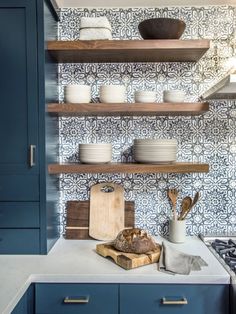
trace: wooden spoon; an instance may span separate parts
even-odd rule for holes
[[[185,219],[187,215],[197,202],[199,198],[200,195],[198,191],[195,195],[192,203],[188,209],[185,213],[183,217],[182,218],[183,221]]]
[[[173,219],[176,220],[177,220],[176,210],[176,206],[177,202],[178,193],[177,189],[169,189],[168,192],[168,197],[170,198],[172,205],[172,209]]]
[[[189,209],[192,205],[192,201],[191,197],[187,196],[182,200],[181,207],[181,212],[179,218],[178,216],[178,220],[183,220],[185,216],[185,215],[188,211]]]

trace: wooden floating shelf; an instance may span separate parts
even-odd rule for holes
[[[61,63],[87,63],[110,62],[114,63],[125,62],[196,62],[203,56],[210,47],[210,41],[205,39],[201,40],[112,40],[74,41],[49,41],[47,44],[47,50],[56,62]]]
[[[72,104],[70,103],[66,104],[62,104],[52,103],[48,105],[48,112],[51,114],[62,116],[117,116],[121,115],[126,116],[144,115],[148,116],[153,115],[159,116],[172,115],[172,116],[179,115],[192,116],[197,115],[201,115],[209,110],[209,104],[204,102],[202,103],[108,103],[110,104],[102,103],[90,103]]]
[[[209,165],[202,163],[195,163],[178,162],[170,164],[152,164],[130,163],[119,163],[97,164],[96,165],[92,164],[67,163],[61,164],[48,164],[48,170],[49,174],[74,173],[191,173],[198,172],[205,173],[209,172]]]

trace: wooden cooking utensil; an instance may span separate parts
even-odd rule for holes
[[[178,220],[183,220],[185,216],[186,212],[188,212],[188,211],[192,204],[192,200],[191,197],[187,196],[182,200],[181,206],[181,210],[180,214],[178,218]]]
[[[172,211],[173,219],[176,220],[177,220],[176,208],[178,193],[177,189],[169,189],[168,192],[168,197],[170,198],[172,205]]]
[[[90,203],[89,226],[89,235],[93,238],[99,240],[105,240],[107,241],[114,240],[119,232],[124,229],[124,190],[122,186],[117,184],[111,183],[103,183],[92,186],[90,194]]]
[[[186,218],[186,217],[190,211],[194,206],[197,202],[199,198],[200,194],[198,191],[195,195],[191,205],[187,211],[185,213],[182,219],[182,220]]]

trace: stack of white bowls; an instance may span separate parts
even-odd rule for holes
[[[169,163],[174,162],[176,161],[177,147],[177,141],[174,139],[135,139],[134,142],[134,158],[137,162],[148,163],[158,164],[161,163]]]
[[[125,86],[121,85],[102,85],[104,86],[100,86],[100,101],[103,103],[124,103],[126,100],[126,90]]]
[[[151,103],[156,102],[156,92],[152,91],[135,91],[134,98],[135,98],[135,102],[138,103]]]
[[[68,103],[89,103],[91,100],[91,87],[88,85],[70,84],[72,85],[69,85],[65,86],[65,101]]]
[[[175,102],[178,103],[184,102],[185,96],[185,92],[182,90],[166,90],[164,91],[163,92],[163,100],[164,102],[175,103]]]
[[[110,143],[97,143],[95,144],[79,144],[79,155],[80,161],[81,163],[94,164],[99,164],[111,162],[112,158],[112,144]]]

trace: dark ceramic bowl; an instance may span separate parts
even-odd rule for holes
[[[138,26],[139,31],[143,39],[179,39],[183,33],[185,29],[186,25],[184,21],[178,19],[166,18],[151,18],[153,19],[148,19],[141,22]]]

